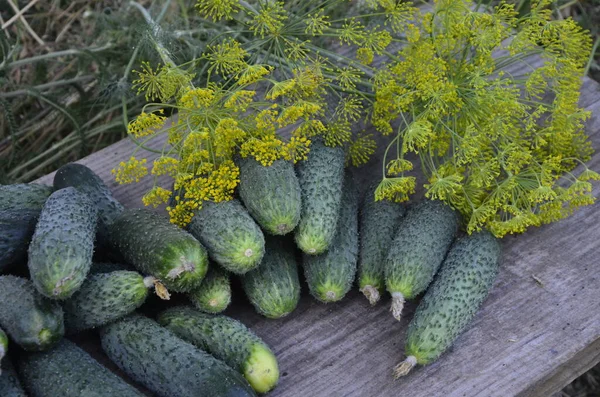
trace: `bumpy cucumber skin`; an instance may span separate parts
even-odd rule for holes
[[[281,318],[295,310],[300,298],[300,283],[298,273],[298,267],[293,244],[282,237],[267,236],[266,241],[266,253],[259,267],[245,274],[241,278],[243,288],[248,298],[257,311],[264,316],[270,318]]]
[[[344,179],[344,184],[342,195],[341,208],[335,237],[327,252],[317,256],[305,254],[303,258],[304,273],[311,293],[315,298],[323,302],[332,302],[341,300],[351,288],[356,272],[358,256],[358,194],[355,183],[348,172]]]
[[[64,324],[62,307],[56,302],[45,298],[38,293],[31,282],[23,278],[7,275],[0,278],[0,324],[13,341],[18,344],[24,349],[30,351],[39,351],[48,349],[54,346],[64,335]]]
[[[401,293],[405,299],[411,299],[426,290],[439,268],[456,235],[458,228],[458,217],[452,209],[439,201],[425,200],[409,210],[407,214],[400,224],[385,261],[385,274],[387,290],[391,293]]]
[[[215,203],[210,201],[204,202],[202,208],[196,212],[189,226],[190,233],[206,246],[211,258],[227,270],[236,274],[243,274],[257,267],[264,254],[264,235],[259,227],[239,201],[234,200]]]
[[[0,361],[2,360],[8,350],[8,338],[4,331],[0,328]]]
[[[159,315],[158,322],[182,339],[208,352],[243,374],[256,391],[260,393],[266,393],[275,387],[279,378],[279,371],[276,358],[266,343],[239,321],[226,316],[215,316],[202,313],[190,307],[181,306],[168,309]],[[259,363],[254,363],[254,352],[259,351],[270,356],[265,360],[269,364]],[[257,368],[263,369],[263,374],[257,374]]]
[[[27,261],[27,249],[35,229],[36,224],[43,205],[52,192],[52,187],[38,184],[16,184],[14,185],[0,185],[0,273],[10,269],[13,265]]]
[[[301,219],[295,233],[295,239],[298,246],[303,252],[313,255],[317,255],[326,251],[333,240],[336,232],[336,227],[339,216],[343,182],[345,157],[343,149],[339,147],[334,148],[325,146],[322,141],[317,139],[312,143],[307,160],[300,162],[297,168],[299,181],[301,188],[301,196],[302,204]]]
[[[216,314],[225,310],[230,304],[232,294],[229,275],[227,272],[217,266],[214,265],[209,267],[207,274],[200,287],[188,293],[188,297],[195,307],[203,312]]]
[[[128,265],[121,263],[96,262],[93,262],[89,274],[89,275],[105,273],[110,273],[115,271],[128,270],[130,271],[134,269]]]
[[[44,185],[32,183],[33,184],[24,184],[0,185],[0,211],[9,210],[30,210],[41,211],[44,204],[53,191],[52,187]]]
[[[128,209],[122,212],[109,227],[110,245],[143,274],[149,274],[160,280],[167,289],[177,292],[188,292],[199,286],[207,272],[208,262],[206,250],[192,235],[170,223],[168,219],[150,210],[138,208],[139,209]]]
[[[25,263],[27,258],[27,250],[39,216],[39,211],[35,210],[0,210],[0,273],[7,271],[13,266],[19,263]]]
[[[64,339],[52,350],[40,353],[33,353],[21,358],[18,366],[23,384],[31,395],[37,397],[103,397],[107,396],[130,397],[142,397],[143,395],[130,385],[96,361],[84,351],[73,343]]]
[[[292,231],[297,225],[300,220],[301,208],[301,189],[292,163],[283,159],[277,160],[270,166],[266,167],[251,157],[239,160],[240,174],[239,194],[247,210],[266,232],[275,235],[284,235]]]
[[[56,190],[68,187],[73,187],[81,192],[86,194],[98,208],[98,227],[97,231],[98,241],[103,244],[107,241],[108,235],[107,225],[113,222],[116,217],[125,209],[112,195],[111,191],[104,183],[101,178],[90,169],[82,164],[70,163],[59,168],[55,175],[53,183]]]
[[[65,325],[67,333],[74,333],[104,325],[123,317],[132,312],[144,303],[148,295],[149,287],[145,285],[143,276],[136,272],[130,271],[115,271],[115,272],[91,275],[77,292],[69,299],[65,301],[63,305]]]
[[[455,340],[464,330],[475,315],[488,294],[498,273],[498,267],[501,255],[501,246],[498,239],[485,230],[457,240],[448,254],[435,280],[420,303],[407,331],[406,354],[414,356],[419,364],[425,365],[434,361],[453,344]]]
[[[0,396],[5,397],[27,397],[27,396],[21,385],[16,372],[11,362],[7,359],[0,361]]]
[[[89,271],[92,261],[97,220],[97,208],[86,195],[73,188],[69,187],[54,192],[45,203],[39,218],[28,252],[28,265],[32,281],[40,293],[47,297],[54,299],[65,299],[71,296],[82,284]]]
[[[360,245],[358,267],[358,283],[361,290],[368,286],[375,288],[380,295],[385,287],[384,263],[398,227],[406,212],[406,207],[400,204],[386,200],[375,201],[374,194],[377,185],[373,184],[366,192],[360,214]]]
[[[222,362],[177,337],[169,331],[148,318],[135,314],[104,327],[101,331],[102,348],[112,361],[134,380],[144,385],[159,396],[166,397],[216,397],[225,396],[230,397],[255,396],[254,392],[242,376]]]

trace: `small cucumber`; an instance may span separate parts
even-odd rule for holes
[[[142,384],[160,397],[232,397],[255,396],[253,389],[241,375],[221,361],[189,344],[155,322],[140,315],[135,314],[124,318],[101,329],[101,342],[103,350],[114,363],[134,380]]]
[[[12,340],[26,350],[31,351],[39,351],[51,348],[64,336],[63,310],[57,302],[47,299],[38,293],[31,282],[23,278],[8,275],[0,277],[0,325]]]
[[[257,311],[264,316],[270,318],[280,318],[286,316],[296,308],[300,298],[300,283],[298,273],[298,268],[294,247],[292,243],[281,237],[267,236],[266,241],[266,253],[259,267],[245,274],[241,278],[243,288],[248,298]]]
[[[85,279],[91,267],[97,220],[97,209],[87,196],[73,188],[69,187],[54,192],[45,203],[40,215],[28,252],[28,265],[33,283],[41,294],[52,299],[65,299],[71,296],[81,285]]]
[[[0,363],[8,351],[8,338],[5,332],[0,328]]]
[[[35,397],[104,397],[108,396],[129,397],[144,397],[141,393],[122,379],[100,364],[84,351],[73,343],[64,339],[53,349],[46,352],[32,353],[21,358],[18,366],[23,384],[29,393]]]
[[[188,293],[188,297],[195,307],[204,312],[209,313],[219,313],[225,310],[230,304],[232,295],[229,274],[221,268],[213,265],[209,269],[205,278],[200,286],[196,289]]]
[[[27,397],[27,395],[23,389],[17,375],[16,371],[13,366],[10,360],[6,359],[0,362],[0,396],[5,397]]]
[[[301,188],[301,200],[302,204],[301,219],[295,233],[295,239],[298,246],[303,252],[313,255],[321,254],[327,250],[335,235],[337,222],[339,216],[343,182],[345,157],[343,149],[339,147],[334,148],[325,146],[321,140],[317,139],[311,145],[307,160],[300,162],[297,168],[299,181]]]
[[[207,271],[208,263],[206,250],[192,235],[170,223],[167,218],[147,209],[128,209],[122,212],[109,227],[110,245],[142,273],[152,275],[158,279],[170,290],[178,292],[188,292],[199,286]]]
[[[239,201],[233,200],[216,203],[208,201],[204,202],[202,208],[196,212],[189,226],[190,233],[206,246],[211,258],[227,270],[236,274],[242,274],[257,267],[264,254],[264,236],[259,227]]]
[[[244,375],[246,379],[257,393],[267,393],[276,386],[279,378],[279,370],[277,360],[270,348],[257,336],[242,323],[232,318],[225,316],[216,316],[202,313],[190,307],[181,306],[168,309],[158,316],[158,322],[179,337],[203,350],[207,351]]]
[[[37,184],[18,184],[14,185],[0,185],[0,274],[19,263],[25,263],[27,258],[27,248],[34,232],[37,221],[43,205],[52,192],[50,187]]]
[[[360,243],[358,267],[358,281],[360,290],[372,305],[378,302],[385,287],[384,262],[399,224],[406,213],[406,207],[398,203],[386,200],[374,201],[374,194],[377,184],[373,184],[366,192],[360,214]]]
[[[501,255],[501,244],[490,232],[482,231],[457,240],[448,254],[435,280],[421,301],[408,328],[405,352],[407,359],[395,368],[395,377],[404,376],[417,364],[426,365],[434,361],[451,346],[459,335],[463,332],[475,315],[491,289],[498,272],[498,267]]]
[[[301,189],[292,163],[282,159],[276,160],[272,165],[265,167],[253,158],[249,157],[239,161],[240,175],[239,194],[248,211],[266,232],[275,235],[284,235],[292,231],[297,225],[300,219],[301,209]]]
[[[107,243],[108,233],[107,227],[125,208],[113,197],[111,192],[99,176],[86,166],[74,163],[70,163],[63,166],[57,170],[53,181],[54,187],[57,190],[67,187],[73,187],[85,194],[91,199],[98,209],[98,220],[97,239],[101,244]]]
[[[74,333],[101,326],[125,316],[141,306],[147,298],[149,289],[154,287],[156,279],[151,276],[145,278],[137,272],[131,271],[116,271],[108,273],[90,275],[77,293],[63,303],[65,326],[68,333]]]
[[[52,187],[40,184],[31,183],[31,184],[0,185],[0,211],[7,210],[34,210],[40,212],[45,202],[53,191]]]
[[[386,287],[392,296],[392,305],[391,310],[395,319],[400,320],[405,300],[412,299],[426,290],[438,270],[456,235],[458,228],[458,218],[456,214],[450,207],[439,201],[424,200],[410,209],[398,228],[385,262]]]
[[[341,300],[350,289],[354,280],[357,266],[358,252],[358,195],[355,184],[351,176],[347,172],[344,182],[341,205],[341,209],[338,221],[336,234],[329,248],[325,253],[318,255],[304,255],[303,262],[304,272],[311,294],[317,299],[323,302],[333,302]]]

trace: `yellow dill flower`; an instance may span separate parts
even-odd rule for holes
[[[363,64],[365,65],[369,65],[373,62],[374,58],[374,51],[370,48],[364,48],[364,47],[358,49],[356,55],[357,60]]]
[[[238,0],[198,0],[195,6],[198,10],[199,14],[203,17],[212,19],[216,21],[223,19],[227,20],[232,19],[232,14],[238,11],[241,7]]]
[[[161,187],[156,186],[143,196],[142,201],[145,206],[152,206],[155,208],[162,204],[167,203],[170,197],[172,192]]]
[[[326,131],[323,133],[325,145],[333,147],[336,146],[342,146],[350,141],[352,135],[351,128],[351,124],[347,121],[343,120],[339,120],[335,122],[328,125]]]
[[[247,134],[244,130],[239,127],[239,123],[232,118],[224,118],[219,121],[219,123],[215,129],[214,136],[214,150],[216,155],[220,157],[227,158],[233,155],[233,150],[239,143],[243,141]]]
[[[375,29],[366,30],[366,34],[362,46],[371,50],[375,53],[380,55],[388,47],[391,42],[392,38],[389,32],[385,30]],[[372,61],[367,63],[370,64]]]
[[[349,66],[337,70],[337,80],[341,87],[348,89],[355,89],[357,84],[361,79],[363,74],[359,69]]]
[[[366,36],[365,29],[361,22],[356,20],[354,17],[350,19],[345,21],[344,24],[339,32],[340,41],[343,43],[350,44],[361,45],[364,41]]]
[[[309,14],[308,15],[304,22],[306,26],[305,33],[314,36],[318,35],[323,34],[324,31],[330,27],[331,23],[328,21],[329,17],[323,14],[323,10],[319,10],[318,12]]]
[[[142,178],[148,174],[148,170],[145,165],[147,161],[146,159],[139,160],[132,156],[127,162],[120,162],[119,166],[110,172],[115,176],[116,181],[120,184],[126,184],[134,182],[139,182]]]
[[[304,137],[292,137],[285,147],[285,149],[283,152],[283,158],[288,161],[296,162],[306,160],[310,149],[311,142],[308,138]]]
[[[357,167],[366,164],[369,160],[375,151],[377,146],[376,142],[371,134],[363,134],[351,142],[348,148],[348,161],[350,161],[353,166]]]
[[[181,227],[187,226],[191,221],[193,216],[193,212],[194,208],[191,208],[190,204],[184,201],[183,202],[179,201],[174,207],[167,207],[166,209],[170,217],[171,223],[175,224]]]
[[[436,199],[444,201],[454,199],[462,190],[461,183],[463,179],[463,176],[458,174],[448,175],[449,176],[434,175],[429,180],[429,184],[423,185],[427,189],[426,196],[431,199]]]
[[[304,137],[308,138],[324,134],[327,130],[327,128],[320,120],[313,119],[307,120],[303,122],[296,128],[292,134],[295,137]]]
[[[218,44],[207,47],[207,52],[203,57],[207,59],[211,66],[210,65],[209,71],[215,71],[224,76],[233,74],[237,74],[247,69],[248,65],[245,60],[247,53],[242,47],[240,43],[233,39],[227,38]]]
[[[287,46],[284,50],[285,55],[287,56],[289,60],[294,61],[303,61],[309,57],[310,50],[306,44],[311,44],[310,41],[301,41],[297,39],[292,41],[287,40]]]
[[[156,112],[160,114],[153,113],[149,113],[143,112],[138,115],[135,120],[131,121],[128,125],[128,133],[136,138],[140,138],[153,135],[155,132],[163,126],[166,119],[166,117],[162,116],[163,112],[163,109],[160,109]]]
[[[392,176],[396,176],[400,175],[405,172],[409,171],[413,169],[413,163],[407,160],[402,158],[398,158],[390,161],[386,167],[386,174]]]
[[[253,65],[247,65],[239,74],[237,78],[237,84],[241,86],[249,85],[257,82],[270,73],[272,69],[270,66],[266,66],[258,64]]]
[[[245,112],[250,104],[252,103],[253,99],[256,94],[256,91],[238,90],[233,92],[230,96],[224,103],[224,108],[231,109],[236,112]]]
[[[263,38],[269,35],[274,36],[279,36],[284,25],[284,23],[289,17],[287,12],[284,8],[284,2],[266,2],[261,4],[261,7],[257,14],[253,17],[249,27],[252,32],[257,36]]]
[[[138,78],[133,81],[133,88],[137,90],[138,94],[144,92],[146,100],[159,98],[162,102],[166,102],[177,95],[181,89],[188,86],[194,77],[194,75],[184,71],[177,67],[168,66],[164,65],[154,71],[148,62],[143,62],[141,71],[133,71],[138,74]]]
[[[416,153],[421,149],[425,147],[429,142],[433,135],[432,127],[431,123],[425,120],[419,120],[411,123],[405,130],[403,137],[403,144],[404,151],[412,151]]]
[[[342,98],[338,104],[335,113],[339,118],[348,121],[357,121],[361,116],[363,107],[362,102],[357,96],[353,95],[349,95],[349,96]]]
[[[279,81],[275,82],[265,97],[265,99],[274,100],[284,95],[286,95],[296,88],[296,79],[287,79],[289,80]]]
[[[408,200],[410,195],[415,193],[416,178],[412,177],[399,177],[395,178],[384,178],[375,190],[375,201],[387,200],[397,202],[403,202]]]
[[[292,124],[296,122],[301,118],[306,119],[310,118],[314,116],[321,111],[321,106],[318,104],[306,101],[300,101],[295,104],[290,106],[285,107],[281,112],[277,121],[280,127],[284,127],[288,125]]]
[[[190,109],[199,108],[204,108],[208,107],[212,105],[215,99],[215,90],[208,88],[194,88],[188,87],[178,101],[179,106]]]
[[[177,173],[179,165],[179,160],[175,158],[166,156],[162,156],[153,161],[153,167],[151,173],[153,175],[159,176],[164,175],[169,175],[174,178]]]
[[[276,160],[282,156],[282,149],[284,149],[284,143],[273,136],[266,136],[261,139],[249,139],[241,145],[240,153],[242,157],[252,156],[253,157],[264,166],[269,166]]]

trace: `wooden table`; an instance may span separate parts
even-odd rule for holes
[[[243,321],[269,344],[279,358],[282,377],[279,386],[270,396],[300,397],[387,396],[435,397],[452,396],[549,396],[600,361],[600,204],[578,210],[572,217],[554,224],[531,230],[523,235],[506,237],[503,241],[504,253],[500,274],[491,293],[469,329],[457,341],[452,350],[431,366],[416,369],[406,378],[396,381],[392,380],[392,368],[402,359],[406,326],[416,307],[415,302],[407,304],[404,320],[399,323],[391,317],[388,298],[372,308],[355,288],[342,302],[326,305],[313,300],[304,288],[303,297],[296,311],[285,319],[271,320],[260,317],[246,301],[241,291],[235,290],[234,303],[227,313]],[[116,197],[127,207],[141,206],[141,196],[151,185],[150,177],[145,183],[121,186],[115,183],[109,171],[119,162],[128,158],[134,146],[127,139],[79,161],[95,171],[113,190]],[[600,150],[600,85],[586,78],[580,104],[594,113],[586,128],[596,150]],[[379,175],[379,158],[355,173],[362,182]],[[600,152],[589,163],[590,169],[600,170]],[[51,184],[52,174],[39,180]],[[593,195],[598,196],[600,192],[597,183]],[[163,186],[168,187],[168,180],[160,180]]]

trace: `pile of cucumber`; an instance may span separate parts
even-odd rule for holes
[[[489,233],[481,232],[455,240],[460,222],[454,211],[440,202],[426,200],[407,209],[403,204],[374,201],[374,187],[367,190],[362,201],[350,172],[344,168],[345,158],[342,148],[331,148],[316,140],[307,158],[296,167],[281,159],[266,168],[251,158],[239,160],[240,184],[237,199],[221,203],[206,202],[185,230],[170,223],[166,215],[146,209],[125,209],[96,174],[81,164],[68,164],[57,171],[52,187],[33,184],[0,186],[0,363],[0,395],[60,396],[99,395],[139,396],[142,387],[159,396],[248,396],[270,392],[280,380],[277,359],[267,344],[240,322],[221,314],[232,301],[232,278],[238,278],[250,303],[260,315],[277,320],[292,313],[300,301],[302,272],[311,295],[322,303],[343,300],[355,282],[371,304],[376,304],[387,289],[390,294],[392,315],[400,320],[404,302],[426,292],[409,327],[406,345],[407,358],[394,370],[397,376],[404,375],[417,364],[429,364],[447,350],[473,317],[490,289],[498,270],[501,244]],[[114,375],[67,338],[81,332],[99,332],[103,351],[131,380]],[[156,298],[149,299],[153,291],[160,299],[180,302],[157,315]],[[12,363],[5,357],[10,344],[19,359]]]

